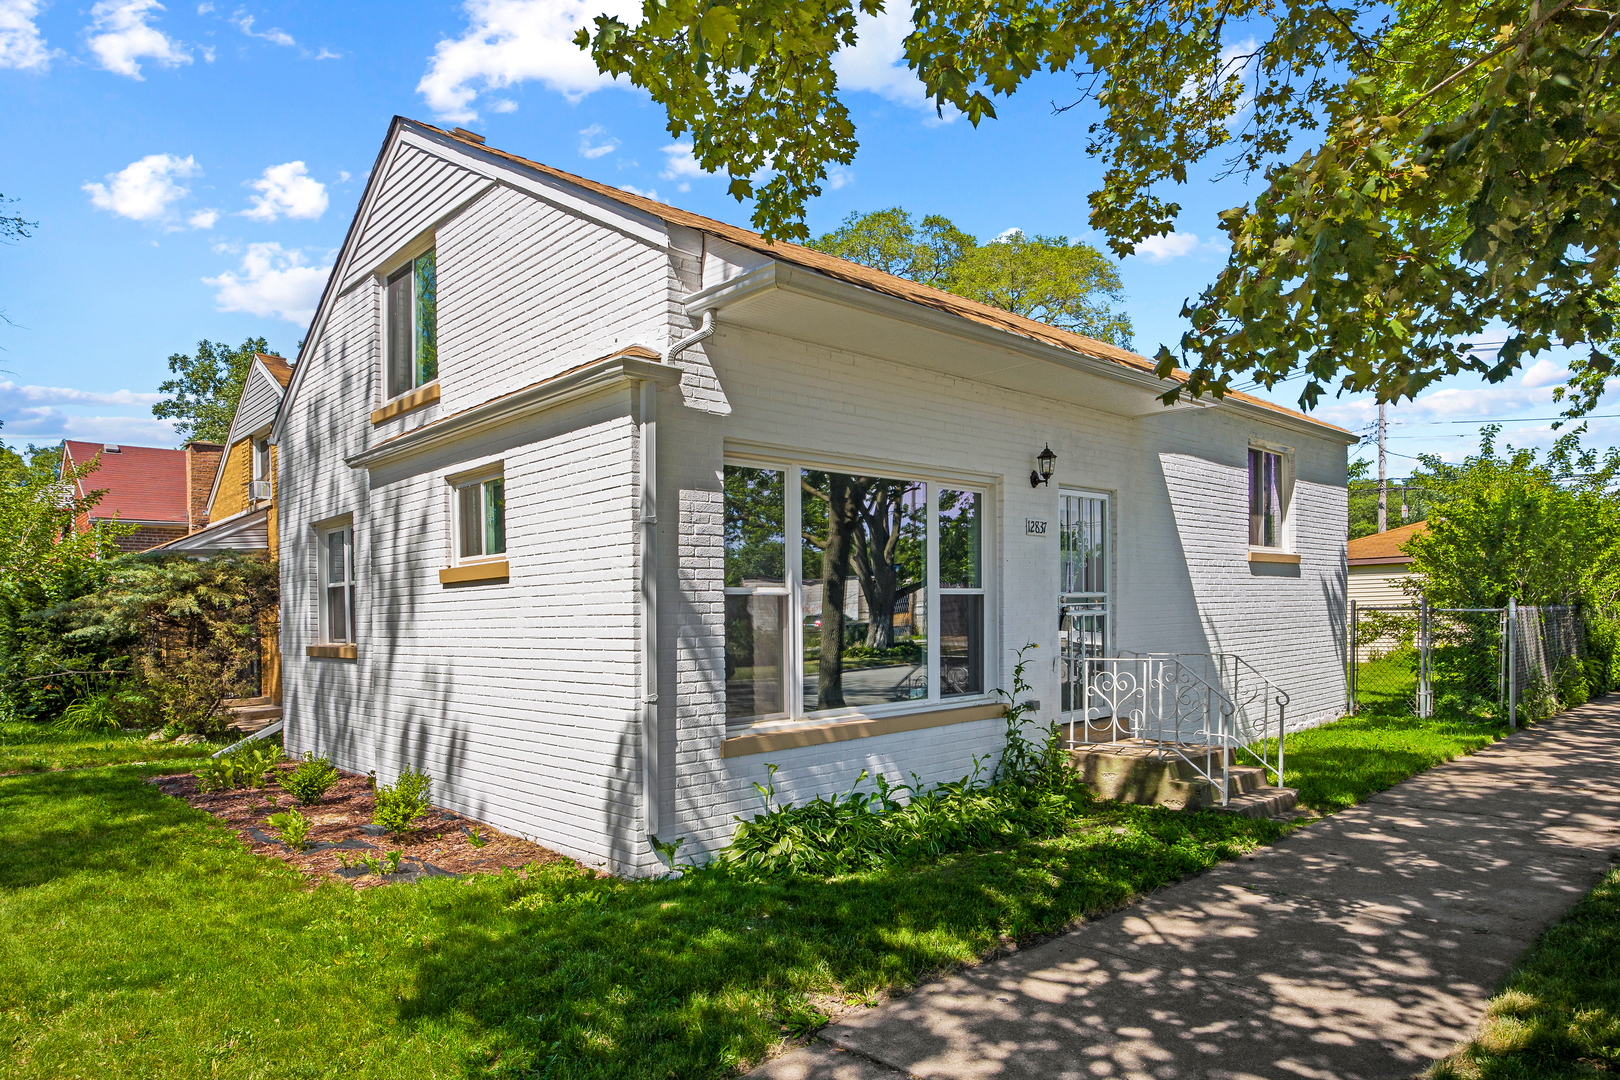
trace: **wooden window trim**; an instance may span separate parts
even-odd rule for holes
[[[1288,552],[1276,549],[1256,548],[1250,548],[1248,554],[1249,563],[1301,564],[1301,556],[1295,552]]]
[[[376,426],[389,420],[440,401],[440,391],[439,382],[435,380],[393,399],[371,413],[371,423]]]
[[[721,741],[721,758],[730,758],[811,746],[823,745],[883,735],[1005,717],[1006,707],[1003,703],[982,703],[924,710],[888,716],[874,717],[859,715],[828,723],[802,724],[761,732],[740,734]]]
[[[323,658],[353,660],[357,660],[357,645],[353,643],[312,644],[306,647],[306,655],[315,658]]]
[[[444,568],[439,571],[439,577],[442,585],[463,584],[482,582],[505,581],[510,577],[509,563],[505,558],[500,560],[469,563]]]

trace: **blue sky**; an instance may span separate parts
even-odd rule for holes
[[[39,223],[32,237],[0,251],[0,360],[0,438],[13,445],[70,437],[172,446],[172,428],[149,414],[170,353],[191,351],[199,337],[232,342],[261,334],[283,355],[293,355],[392,115],[463,124],[486,135],[490,144],[744,226],[749,210],[725,195],[725,180],[702,175],[643,93],[601,78],[569,40],[575,27],[602,11],[634,14],[622,0],[470,0],[466,3],[359,4],[0,0],[0,187],[12,212]],[[811,208],[811,230],[829,230],[847,213],[891,206],[944,214],[985,240],[1010,229],[1088,239],[1086,197],[1102,170],[1084,154],[1084,112],[1054,115],[1051,106],[1074,97],[1073,79],[1050,75],[1034,82],[981,127],[935,116],[899,59],[904,19],[891,15],[863,22],[861,45],[838,64],[864,148]],[[1510,442],[1548,444],[1562,366],[1550,355],[1499,387],[1459,377],[1391,411],[1391,473],[1403,474],[1419,451],[1462,456],[1484,419],[1505,419]],[[1175,236],[1160,238],[1121,265],[1139,352],[1150,353],[1181,333],[1180,304],[1209,283],[1224,261],[1214,213],[1253,197],[1240,179],[1211,184],[1208,169],[1174,195],[1185,208]],[[1317,415],[1356,430],[1368,426],[1377,408],[1364,397],[1327,399]],[[1607,446],[1620,437],[1620,419],[1592,420],[1592,441]],[[1269,395],[1292,406],[1297,384]],[[1620,413],[1612,390],[1599,415]]]

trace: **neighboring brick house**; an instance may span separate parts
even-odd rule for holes
[[[276,452],[268,436],[293,370],[282,357],[262,353],[255,355],[241,391],[225,446],[213,446],[217,467],[208,474],[208,485],[201,489],[202,527],[166,545],[165,550],[203,556],[229,551],[264,552],[274,561],[278,556],[276,503]],[[278,634],[264,639],[261,656],[261,692],[277,704],[281,696],[281,663]]]
[[[285,744],[390,782],[407,764],[430,772],[439,803],[621,873],[656,871],[651,836],[686,839],[683,858],[723,848],[771,763],[782,802],[848,790],[863,770],[928,782],[965,776],[1000,751],[1014,650],[1035,642],[1028,674],[1041,721],[1061,717],[1060,620],[1082,610],[1089,639],[1109,651],[1239,654],[1288,691],[1295,726],[1338,717],[1344,698],[1346,452],[1355,435],[1241,393],[1165,409],[1152,361],[1115,347],[596,183],[486,146],[481,136],[394,119],[315,315],[270,439],[279,448]],[[838,570],[869,558],[886,530],[904,576]],[[831,521],[851,522],[856,496],[877,513],[835,542]],[[849,657],[839,686],[822,676],[823,647]]]
[[[183,450],[66,440],[63,445],[63,467],[78,467],[99,458],[100,467],[77,482],[78,494],[82,497],[95,490],[106,490],[100,502],[74,521],[74,530],[85,533],[98,522],[113,521],[137,527],[133,533],[117,540],[120,549],[127,552],[143,551],[186,535],[189,529],[187,452]]]

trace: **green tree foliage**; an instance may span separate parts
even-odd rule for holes
[[[1435,502],[1428,529],[1407,544],[1416,578],[1408,587],[1439,607],[1502,607],[1512,597],[1522,604],[1582,604],[1611,620],[1620,610],[1620,496],[1612,490],[1620,471],[1620,449],[1601,453],[1579,447],[1580,430],[1562,436],[1543,460],[1532,450],[1496,446],[1497,426],[1484,427],[1481,451],[1455,466],[1425,455]]]
[[[1553,343],[1587,346],[1570,383],[1572,413],[1591,408],[1613,364],[1603,345],[1616,334],[1612,290],[1620,263],[1620,84],[1613,13],[1567,0],[1516,0],[1488,6],[1443,0],[1348,0],[1332,5],[1243,0],[1147,0],[1143,3],[917,0],[904,50],[908,63],[938,106],[958,109],[975,125],[996,115],[995,103],[1041,72],[1075,72],[1087,111],[1086,149],[1104,163],[1102,182],[1090,195],[1091,223],[1121,256],[1146,237],[1172,232],[1182,208],[1169,197],[1197,162],[1214,162],[1260,182],[1256,199],[1219,215],[1232,246],[1228,267],[1184,312],[1193,325],[1174,348],[1159,349],[1160,373],[1189,366],[1189,392],[1223,394],[1240,374],[1268,387],[1303,370],[1302,406],[1313,407],[1324,390],[1375,391],[1382,401],[1410,397],[1447,374],[1466,370],[1498,382]],[[856,15],[881,12],[883,0],[647,0],[637,27],[605,14],[576,38],[603,72],[626,76],[665,108],[671,133],[690,133],[695,157],[706,170],[727,172],[737,199],[754,199],[754,225],[770,238],[805,239],[804,210],[834,163],[851,163],[859,143],[832,66],[835,53],[856,43]],[[1474,352],[1464,339],[1499,324],[1513,329],[1499,354]]]
[[[56,717],[73,698],[100,684],[91,676],[55,675],[64,671],[100,671],[111,659],[110,653],[64,640],[60,627],[42,614],[62,603],[93,593],[105,584],[110,559],[119,553],[115,542],[133,527],[101,523],[85,534],[72,531],[72,522],[102,500],[104,489],[78,495],[78,482],[92,483],[99,458],[59,473],[59,450],[29,446],[26,456],[0,448],[0,702],[11,715],[32,720]]]
[[[17,215],[0,213],[0,242],[9,243],[15,240],[31,236],[29,229],[37,226],[37,222],[30,222]],[[0,194],[0,207],[15,201],[7,198]]]
[[[146,553],[116,559],[101,590],[59,606],[45,615],[62,627],[64,640],[79,647],[118,653],[159,702],[167,727],[213,735],[223,730],[222,700],[237,694],[255,662],[262,638],[275,633],[279,582],[277,566],[261,554],[226,553],[200,560],[179,555]]]
[[[177,376],[160,384],[159,391],[170,396],[151,406],[155,417],[177,419],[176,431],[182,442],[199,441],[222,443],[226,441],[236,406],[255,354],[270,352],[266,339],[247,338],[240,347],[233,349],[221,342],[199,341],[194,355],[172,354],[168,360],[169,370]]]
[[[1114,260],[1083,241],[1071,244],[1066,237],[1028,237],[1018,231],[983,245],[941,215],[928,215],[915,225],[911,213],[898,207],[862,214],[851,213],[838,228],[809,242],[812,248],[1077,333],[1130,348],[1131,324],[1127,314],[1111,309],[1106,301],[1122,301],[1122,284]]]

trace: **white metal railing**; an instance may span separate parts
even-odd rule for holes
[[[1131,740],[1149,744],[1160,757],[1177,757],[1218,790],[1223,807],[1230,798],[1230,768],[1240,742],[1237,705],[1221,686],[1221,666],[1210,656],[1185,657],[1170,655],[1105,656],[1092,654],[1096,643],[1084,633],[1085,608],[1062,609],[1061,685],[1061,716],[1068,747]]]
[[[1286,716],[1291,697],[1239,654],[1229,653],[1189,653],[1137,654],[1130,655],[1163,656],[1189,667],[1220,688],[1233,705],[1231,732],[1235,755],[1245,755],[1259,764],[1276,786],[1282,786]]]

